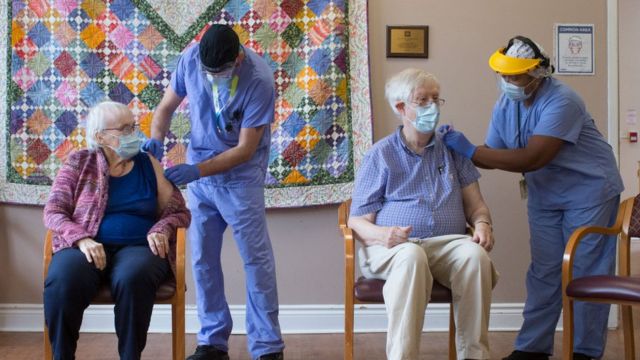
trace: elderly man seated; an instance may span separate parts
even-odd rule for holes
[[[388,359],[417,359],[426,306],[429,300],[433,281],[436,280],[452,290],[455,313],[457,352],[458,359],[489,359],[488,327],[491,293],[498,276],[488,255],[494,244],[490,213],[484,201],[477,180],[481,176],[471,161],[447,149],[440,136],[434,130],[438,122],[440,109],[444,102],[439,96],[440,85],[434,76],[419,69],[407,69],[392,77],[386,84],[386,96],[395,114],[403,121],[394,133],[378,141],[366,155],[356,178],[349,224],[363,245],[360,251],[360,267],[365,277],[386,279],[383,293],[388,316],[387,355]],[[473,236],[465,235],[467,223],[475,228]]]

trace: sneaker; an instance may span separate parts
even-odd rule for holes
[[[574,352],[573,356],[573,360],[593,360],[593,358],[582,353],[576,353]]]
[[[257,359],[261,360],[282,360],[284,359],[283,354],[283,352],[276,352],[278,353],[273,353],[262,355]]]
[[[537,352],[528,352],[516,350],[515,350],[508,356],[503,358],[502,360],[549,360],[549,355],[545,353]]]
[[[185,359],[188,360],[229,360],[228,353],[221,350],[217,349],[213,346],[209,345],[198,345],[194,353],[190,356]]]

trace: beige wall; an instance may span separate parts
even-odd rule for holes
[[[637,19],[640,14],[640,3],[636,0],[618,0],[619,12],[618,26],[619,30],[619,75],[620,141],[620,169],[626,188],[623,194],[623,198],[637,195],[639,191],[640,143],[629,143],[626,138],[629,131],[640,131],[640,124],[631,125],[626,122],[627,110],[634,109],[640,113],[640,73],[637,60],[640,56],[640,49],[637,45],[637,39],[640,34],[640,24]],[[634,241],[631,248],[631,259],[640,259],[640,241]],[[640,262],[632,260],[631,274],[640,274]]]
[[[640,124],[630,125],[626,122],[627,110],[634,109],[640,114],[640,72],[638,68],[638,59],[640,59],[640,49],[637,45],[637,40],[640,35],[640,24],[637,19],[640,14],[640,2],[633,0],[619,0],[619,97],[620,119],[620,168],[626,187],[624,194],[625,197],[636,195],[639,190],[638,184],[639,180],[637,174],[640,157],[640,143],[629,143],[626,138],[629,131],[636,131],[640,130]]]
[[[514,35],[523,34],[533,38],[552,53],[552,28],[554,23],[594,23],[596,28],[596,75],[584,77],[562,77],[583,96],[600,129],[606,132],[606,1],[602,0],[585,2],[578,0],[525,2],[506,0],[478,1],[370,0],[369,8],[371,76],[375,139],[379,139],[393,131],[397,124],[383,97],[384,81],[392,74],[408,66],[418,66],[434,73],[442,82],[441,96],[447,99],[442,118],[444,122],[452,122],[476,143],[483,141],[491,109],[498,93],[494,76],[486,65],[489,55]],[[268,210],[268,223],[277,259],[280,300],[281,304],[342,304],[342,245],[336,229],[336,205],[309,208]],[[494,302],[524,302],[523,281],[529,257],[525,204],[519,199],[517,187],[518,175],[495,171],[482,171],[481,187],[494,216],[497,245],[492,255],[503,277],[494,292]],[[0,277],[0,303],[39,303],[41,294],[41,246],[44,230],[41,219],[41,208],[35,207],[0,204],[0,274],[11,274]],[[385,59],[385,27],[389,25],[430,25],[429,60]],[[244,282],[241,264],[231,237],[227,233],[223,252],[227,294],[231,304],[244,303]],[[189,290],[188,301],[192,304],[194,292]]]

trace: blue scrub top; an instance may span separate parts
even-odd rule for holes
[[[490,148],[503,149],[522,148],[526,146],[530,137],[534,135],[550,136],[564,140],[565,144],[553,160],[542,168],[525,174],[529,195],[529,207],[544,209],[577,209],[593,206],[604,202],[620,194],[624,188],[611,147],[598,130],[582,99],[569,87],[555,78],[547,78],[541,83],[532,105],[527,108],[521,102],[513,101],[502,95],[494,108],[485,144]]]
[[[250,160],[223,173],[210,176],[199,180],[210,184],[239,187],[250,185],[264,186],[270,146],[270,125],[274,119],[275,91],[273,73],[267,63],[250,49],[243,48],[245,56],[240,66],[233,71],[239,78],[235,96],[228,102],[230,91],[229,87],[220,86],[218,92],[221,104],[227,104],[220,115],[222,119],[217,119],[214,104],[212,87],[201,67],[198,44],[194,44],[183,52],[172,75],[170,85],[177,95],[189,98],[191,129],[190,143],[187,153],[187,163],[198,163],[213,157],[237,145],[241,128],[253,128],[267,125],[254,155]]]

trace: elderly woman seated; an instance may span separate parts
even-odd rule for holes
[[[440,85],[434,76],[419,69],[407,69],[393,76],[386,84],[386,96],[394,112],[403,122],[395,132],[377,142],[366,154],[356,177],[349,225],[364,246],[360,249],[360,267],[365,277],[386,279],[383,294],[388,317],[387,359],[418,359],[420,341],[425,312],[434,279],[451,289],[455,312],[457,351],[458,359],[489,359],[488,326],[492,289],[498,278],[488,254],[494,243],[489,210],[485,204],[478,184],[479,172],[469,160],[449,150],[435,131],[444,99],[439,97]],[[464,235],[468,223],[476,228],[473,236]]]
[[[53,231],[53,255],[44,287],[44,310],[55,359],[73,359],[83,315],[103,281],[108,281],[115,301],[115,326],[119,341],[118,348],[121,359],[139,359],[145,344],[157,287],[171,274],[175,260],[175,229],[190,225],[190,215],[179,190],[164,178],[161,164],[153,157],[139,151],[140,143],[133,116],[126,106],[115,102],[104,102],[90,110],[87,119],[86,132],[88,148],[70,154],[54,181],[49,198],[44,210],[44,220],[46,227]]]

